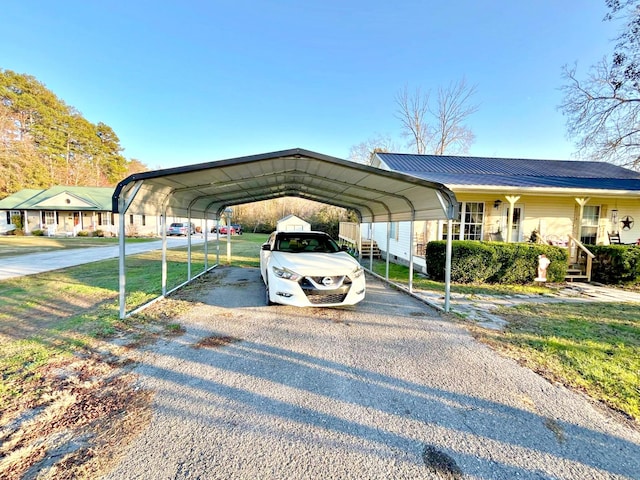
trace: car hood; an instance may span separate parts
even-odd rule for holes
[[[357,261],[346,252],[329,253],[314,253],[310,252],[304,253],[272,252],[271,259],[271,264],[282,268],[286,268],[299,274],[305,276],[346,275],[354,271],[359,265]]]

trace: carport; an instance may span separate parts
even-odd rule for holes
[[[403,174],[388,171],[301,149],[281,151],[147,172],[131,175],[118,184],[113,195],[112,210],[119,215],[120,228],[119,285],[120,319],[128,316],[125,306],[126,286],[125,214],[155,215],[161,217],[162,232],[162,294],[159,299],[167,295],[166,252],[166,216],[205,219],[205,270],[194,277],[191,272],[191,240],[188,236],[188,280],[177,289],[218,265],[207,265],[207,220],[218,222],[226,207],[282,197],[299,197],[353,210],[362,222],[372,223],[406,221],[439,220],[448,220],[451,232],[451,222],[457,215],[458,205],[454,193],[443,185]],[[445,311],[449,310],[450,287],[451,241],[450,235],[447,244],[445,283]],[[410,261],[410,280],[414,264]]]

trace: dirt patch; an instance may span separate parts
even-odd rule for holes
[[[137,377],[132,371],[142,348],[161,338],[183,334],[185,329],[173,320],[192,307],[192,303],[177,299],[167,300],[152,306],[141,314],[115,324],[115,333],[103,339],[94,339],[78,349],[70,356],[58,356],[29,374],[28,381],[22,382],[5,410],[0,412],[0,478],[8,480],[32,478],[45,479],[93,479],[107,473],[126,450],[126,446],[146,428],[151,419],[153,393],[137,386]],[[46,329],[55,321],[36,311],[30,318],[37,322],[37,327],[27,332],[32,335],[38,331],[52,343],[58,342],[61,336],[73,335],[78,332],[58,332]],[[22,332],[15,333],[6,340],[15,340]]]
[[[219,348],[230,344],[235,343],[242,341],[240,338],[229,336],[210,336],[200,340],[200,341],[193,345],[193,348],[199,349],[200,348]]]
[[[111,356],[107,358],[94,354],[83,357],[77,356],[62,362],[48,364],[39,370],[40,382],[30,387],[42,390],[36,400],[31,400],[27,403],[15,402],[0,418],[0,478],[9,480],[27,478],[51,479],[94,478],[107,471],[117,460],[124,447],[150,423],[152,393],[136,387],[136,378],[126,367],[130,359],[117,359]]]

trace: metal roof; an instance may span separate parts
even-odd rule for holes
[[[27,189],[21,190],[1,200],[0,201],[0,209],[5,210],[57,210],[110,211],[112,203],[113,188],[107,187],[85,187],[63,186],[55,186],[47,189]],[[81,206],[77,205],[70,205],[64,201],[64,197],[63,193],[76,198],[86,204]],[[59,204],[54,201],[55,197],[59,197]]]
[[[127,210],[131,213],[155,215],[166,211],[167,215],[197,218],[215,218],[225,207],[287,196],[304,198],[355,210],[360,216],[362,222],[424,220],[455,218],[457,214],[457,201],[452,191],[444,185],[405,174],[380,169],[301,149],[282,151],[134,174],[119,183],[112,197],[112,211],[118,214]]]
[[[391,170],[401,172],[450,186],[492,186],[532,188],[563,188],[585,190],[593,190],[640,191],[640,173],[605,162],[558,160],[513,159],[505,158],[450,156],[383,153],[376,153],[377,157]]]

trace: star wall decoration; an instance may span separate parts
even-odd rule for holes
[[[633,227],[634,223],[634,218],[628,215],[621,219],[622,229],[625,230],[629,230]]]

